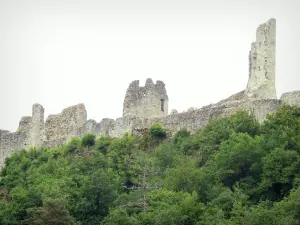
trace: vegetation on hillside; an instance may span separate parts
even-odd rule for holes
[[[249,113],[241,111],[230,117],[210,121],[205,127],[192,134],[183,128],[173,138],[169,138],[165,129],[159,124],[155,124],[142,137],[126,134],[121,138],[101,137],[96,138],[94,134],[87,134],[81,138],[74,138],[67,144],[58,148],[33,148],[27,151],[21,150],[6,159],[5,166],[1,172],[0,189],[0,224],[26,224],[61,225],[65,224],[144,225],[198,225],[227,224],[252,225],[267,224],[293,225],[300,224],[300,107],[282,106],[276,114],[270,115],[264,123],[260,125]]]

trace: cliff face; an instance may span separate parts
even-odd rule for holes
[[[254,114],[258,121],[263,122],[267,115],[275,112],[281,104],[287,104],[300,106],[300,91],[296,91],[283,94],[280,99],[276,99],[275,82],[275,71],[276,21],[272,19],[259,26],[256,32],[256,42],[252,46],[249,57],[249,80],[246,89],[227,98],[215,104],[208,105],[198,109],[191,109],[186,112],[179,113],[174,109],[168,116],[168,97],[165,85],[161,80],[154,83],[149,77],[144,86],[140,87],[138,81],[131,82],[126,93],[123,105],[123,117],[115,119],[104,118],[98,123],[94,120],[87,120],[87,113],[84,104],[80,104],[66,108],[60,114],[54,115],[49,115],[44,123],[44,107],[38,104],[34,104],[32,108],[32,116],[22,117],[19,126],[18,131],[13,133],[4,130],[0,130],[0,167],[3,166],[5,158],[11,155],[11,153],[20,149],[35,146],[56,147],[65,143],[72,137],[79,137],[88,132],[92,132],[98,135],[103,135],[115,137],[120,137],[126,132],[130,133],[150,127],[152,123],[157,122],[163,124],[168,130],[171,135],[180,129],[186,127],[189,131],[194,132],[205,125],[210,119],[219,118],[231,115],[240,110],[245,110]]]

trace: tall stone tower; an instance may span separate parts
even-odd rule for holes
[[[137,80],[131,82],[127,90],[124,101],[123,106],[123,116],[135,116],[145,118],[162,117],[168,115],[168,96],[166,91],[165,84],[161,81],[157,80],[155,85],[149,77],[146,81],[145,86],[141,87],[139,85],[139,81]]]
[[[249,54],[249,78],[247,86],[245,93],[249,98],[270,99],[276,99],[275,78],[275,64],[276,42],[276,20],[272,18],[267,21],[259,26],[256,31],[256,42],[252,43],[251,50]]]
[[[42,144],[43,137],[44,131],[44,109],[42,105],[38,104],[34,104],[32,107],[32,119],[31,128],[30,143],[28,143],[32,146],[41,146]]]

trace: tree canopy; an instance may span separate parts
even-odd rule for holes
[[[28,150],[20,149],[6,159],[0,178],[0,224],[54,224],[154,225],[204,225],[219,224],[260,225],[258,224],[293,225],[300,224],[300,107],[284,105],[274,114],[269,116],[265,122],[260,124],[247,112],[241,111],[229,117],[209,121],[207,125],[193,134],[184,127],[170,138],[167,130],[160,124],[155,124],[142,136],[126,134],[121,138],[99,137],[89,133],[80,138],[73,138],[66,144],[57,148],[32,148]]]

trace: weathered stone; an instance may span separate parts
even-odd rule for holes
[[[161,81],[156,81],[156,84],[153,83],[152,79],[148,78],[146,81],[145,86],[141,87],[139,86],[139,82],[138,80],[131,82],[127,90],[123,105],[123,116],[135,116],[143,118],[162,117],[168,115],[168,96],[166,91],[165,84]]]
[[[276,99],[275,80],[275,67],[276,33],[276,19],[270,19],[265,23],[261,24],[256,31],[256,42],[251,44],[251,50],[249,54],[249,78],[247,87],[245,93],[249,98],[268,99]]]
[[[115,129],[115,120],[107,118],[105,118],[101,120],[96,126],[95,133],[101,136],[101,135],[108,136],[112,136],[112,133]]]
[[[291,92],[283,93],[280,99],[282,100],[282,102],[286,104],[300,107],[300,91],[295,91]]]
[[[170,114],[177,114],[179,112],[175,109],[172,109]]]
[[[97,124],[98,123],[94,120],[91,119],[87,121],[86,122],[83,126],[83,133],[95,132]]]
[[[283,94],[280,100],[276,99],[275,84],[275,20],[271,19],[266,23],[259,26],[256,35],[256,42],[252,44],[252,49],[250,53],[249,72],[249,81],[246,89],[216,103],[204,106],[200,109],[196,108],[191,108],[187,111],[179,113],[174,109],[168,116],[168,98],[165,85],[162,81],[158,81],[154,84],[151,78],[147,79],[144,87],[139,87],[139,81],[135,81],[131,82],[127,90],[123,105],[123,117],[115,119],[104,118],[98,123],[94,120],[87,120],[87,113],[83,104],[80,104],[66,108],[60,114],[54,115],[49,115],[44,124],[44,108],[38,104],[34,104],[32,108],[32,116],[22,117],[17,132],[11,133],[4,130],[0,130],[0,167],[2,167],[6,157],[10,156],[12,152],[33,146],[57,147],[69,141],[71,137],[79,137],[88,132],[93,132],[98,136],[102,135],[114,137],[122,137],[126,132],[141,135],[154,123],[162,123],[170,136],[182,128],[186,128],[193,133],[207,124],[208,120],[229,116],[240,110],[245,110],[254,115],[259,122],[263,122],[268,114],[275,113],[279,106],[283,104],[295,105],[300,106],[300,91],[296,91]]]
[[[27,139],[27,134],[24,132],[16,132],[12,133],[8,132],[3,133],[3,131],[1,136],[0,134],[0,168],[2,168],[4,164],[5,159],[10,156],[13,152],[18,151],[27,147],[28,146]]]
[[[195,110],[197,109],[193,107],[189,107],[191,108],[188,108],[188,112],[190,112]]]
[[[32,108],[32,120],[31,125],[30,144],[32,146],[41,146],[44,139],[45,130],[44,123],[44,109],[42,105],[38,104],[34,104]]]
[[[58,139],[64,137],[68,140],[73,136],[78,136],[79,134],[78,130],[81,127],[86,123],[87,119],[87,112],[86,112],[84,104],[77,104],[79,105],[72,106],[65,109],[59,114],[55,115],[49,115],[47,119],[46,118],[45,129],[45,140],[51,140]]]

